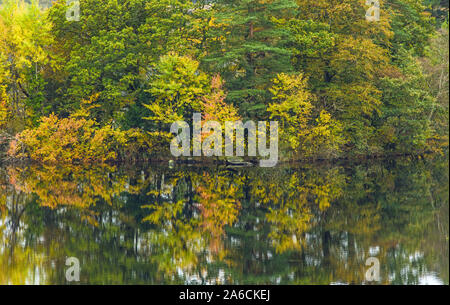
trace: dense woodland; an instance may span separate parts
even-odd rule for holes
[[[364,18],[369,6],[362,0],[228,0],[206,1],[171,0],[80,0],[80,22],[66,19],[66,1],[57,0],[46,10],[35,1],[3,0],[0,6],[0,147],[6,160],[26,158],[44,162],[103,162],[115,160],[133,160],[167,155],[171,137],[170,124],[178,120],[192,121],[193,112],[201,112],[205,120],[277,120],[280,125],[280,153],[282,159],[313,159],[354,158],[400,154],[447,153],[449,110],[448,0],[380,0],[380,21],[369,22]]]

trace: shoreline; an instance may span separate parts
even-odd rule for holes
[[[147,158],[139,160],[134,159],[99,162],[45,162],[29,159],[23,159],[7,157],[8,158],[0,158],[0,166],[21,165],[25,166],[30,164],[51,165],[55,166],[62,165],[87,166],[99,166],[103,165],[116,166],[121,166],[154,164],[159,165],[171,163],[174,165],[199,167],[208,166],[245,167],[260,167],[258,164],[260,159],[251,158],[229,157],[227,160],[226,157],[216,158],[201,157],[167,158],[163,157]],[[417,153],[401,153],[379,154],[351,156],[347,156],[335,158],[317,158],[291,159],[279,160],[274,168],[289,165],[313,164],[317,165],[326,164],[359,164],[371,161],[385,161],[396,160],[404,158],[426,159],[428,158],[443,157],[448,159],[448,150],[443,154],[428,151]]]

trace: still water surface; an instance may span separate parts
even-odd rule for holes
[[[367,257],[376,257],[380,262],[381,284],[449,284],[449,173],[447,160],[398,159],[356,164],[301,164],[280,166],[272,169],[215,167],[151,165],[90,167],[29,165],[0,167],[0,284],[73,284],[66,281],[66,257],[77,257],[81,263],[80,283],[85,284],[364,284]]]

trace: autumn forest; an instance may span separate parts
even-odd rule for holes
[[[227,284],[240,285],[383,284],[449,284],[449,46],[449,0],[40,0],[0,0],[0,284]],[[219,121],[219,131],[225,133],[225,122],[278,122],[278,165],[267,169],[256,166],[259,156],[174,157],[171,150],[173,122],[183,121],[193,127],[195,114],[200,114],[200,122]],[[378,272],[367,275],[367,261],[379,262]],[[80,267],[77,272],[66,269],[72,262]],[[250,151],[249,139],[243,141],[243,150]],[[203,142],[209,135],[203,132],[200,137]]]
[[[4,0],[0,8],[0,141],[4,159],[30,159],[43,162],[102,162],[120,160],[152,159],[167,155],[171,137],[169,124],[178,120],[192,121],[192,112],[202,113],[203,118],[223,122],[229,120],[277,120],[280,126],[280,159],[285,160],[355,158],[404,154],[446,153],[448,145],[448,1],[396,0],[381,1],[379,21],[369,21],[364,17],[369,7],[361,0],[200,1],[150,0],[80,0],[79,21],[66,18],[68,7],[64,1],[56,1],[45,10],[37,2]]]

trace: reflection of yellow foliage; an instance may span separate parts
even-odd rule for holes
[[[38,250],[38,249],[16,244],[12,245],[8,244],[0,245],[0,285],[18,285],[35,284],[37,279],[41,280],[40,284],[45,283],[44,270],[43,266],[45,257],[43,249]],[[1,233],[4,232],[4,228],[0,227],[0,241],[8,241]]]
[[[185,272],[190,272],[198,263],[198,255],[205,246],[205,241],[200,231],[196,229],[198,222],[194,219],[187,220],[182,214],[184,204],[183,200],[174,203],[170,202],[161,202],[144,206],[143,208],[151,209],[152,213],[142,220],[157,225],[161,225],[163,229],[150,233],[150,237],[151,245],[157,245],[157,248],[152,257],[158,264],[159,270],[169,274],[174,272],[179,268]]]
[[[448,187],[433,184],[436,175],[422,166],[405,174],[406,162],[398,173],[378,165],[358,165],[344,172],[342,167],[312,165],[281,167],[270,171],[254,169],[199,171],[191,167],[187,170],[163,171],[152,168],[137,175],[119,172],[113,167],[92,168],[40,166],[0,168],[0,283],[57,283],[61,281],[62,257],[73,251],[77,254],[92,253],[94,258],[117,257],[132,249],[136,255],[127,255],[124,262],[127,270],[138,270],[143,262],[150,267],[150,277],[155,283],[188,281],[197,278],[207,283],[222,280],[241,283],[253,275],[270,275],[270,279],[252,278],[257,282],[272,282],[275,275],[285,275],[283,263],[289,264],[288,272],[299,272],[290,282],[306,283],[329,282],[360,283],[364,282],[365,260],[371,247],[378,247],[381,265],[386,266],[395,258],[394,268],[414,265],[407,258],[415,254],[419,244],[433,253],[426,257],[434,262],[435,254],[444,251],[423,242],[429,224],[433,224],[437,211],[428,204],[430,200],[444,209],[438,213],[448,214]],[[117,284],[125,279],[97,270],[98,261],[94,259],[83,270],[92,273],[91,283],[95,276],[111,276]],[[435,228],[443,231],[438,235],[440,248],[448,237],[448,216]],[[266,273],[263,268],[273,263],[273,252],[281,266]],[[149,204],[139,212],[139,204],[145,191]],[[111,206],[92,208],[98,200],[107,201]],[[117,215],[112,223],[105,221],[105,213]],[[50,219],[41,214],[50,215],[57,225],[40,221]],[[222,265],[225,275],[217,276],[217,265]],[[38,208],[37,204],[59,209],[55,211]],[[435,243],[436,233],[432,232],[428,240]],[[131,225],[133,236],[118,238],[127,234]],[[140,196],[125,196],[123,194],[139,192]],[[136,224],[142,215],[146,224]],[[93,231],[98,242],[91,243]],[[146,269],[142,276],[149,280]],[[448,171],[448,162],[441,166]],[[428,262],[418,268],[431,266]],[[383,284],[392,280],[385,277]],[[422,195],[430,193],[431,198]]]
[[[202,226],[205,231],[216,237],[222,235],[224,231],[224,226],[233,224],[238,215],[238,211],[240,207],[240,203],[237,199],[239,190],[239,186],[233,183],[223,176],[211,176],[208,174],[204,174],[201,178],[201,183],[197,188],[199,204],[202,215]]]
[[[142,220],[162,227],[159,231],[151,233],[151,239],[158,247],[153,256],[158,263],[159,269],[167,273],[175,272],[179,268],[188,275],[192,270],[194,266],[198,265],[201,253],[205,248],[209,249],[208,259],[212,261],[225,258],[225,252],[222,241],[225,226],[231,225],[236,221],[240,206],[238,199],[241,186],[241,179],[233,180],[226,176],[205,174],[201,175],[190,173],[189,178],[195,186],[197,203],[191,205],[187,200],[172,201],[161,198],[171,198],[175,187],[184,177],[176,177],[164,183],[167,185],[161,185],[160,190],[153,190],[147,194],[155,196],[155,203],[150,204],[142,207],[152,210],[150,214]],[[185,213],[186,208],[192,210],[195,214],[189,218]]]
[[[43,246],[30,247],[23,241],[27,238],[24,233],[24,225],[23,220],[25,212],[25,205],[26,201],[31,199],[31,196],[27,196],[23,193],[17,192],[4,181],[2,181],[3,175],[2,170],[0,173],[0,285],[15,284],[19,285],[28,284],[35,284],[37,279],[45,284],[45,277],[44,264],[45,258]]]
[[[295,172],[287,177],[268,177],[268,181],[264,179],[257,179],[252,188],[253,194],[257,200],[269,206],[269,213],[265,215],[267,219],[272,225],[272,229],[269,235],[279,253],[294,249],[301,249],[301,246],[304,242],[304,234],[312,227],[313,211],[317,209],[323,211],[329,208],[331,203],[342,195],[342,189],[344,177],[337,167],[324,173],[318,174],[313,171],[301,172]],[[285,180],[288,179],[288,183],[280,184],[276,180]]]
[[[117,175],[114,172],[115,168],[105,166],[97,168],[86,168],[75,166],[66,166],[62,167],[50,166],[31,166],[25,169],[11,167],[8,172],[10,183],[14,186],[16,190],[26,193],[33,193],[37,194],[41,205],[55,208],[61,205],[69,205],[84,209],[92,207],[100,198],[111,205],[114,197],[125,191],[133,193],[137,192],[142,187],[142,183],[135,186],[129,185],[127,176]],[[95,223],[93,216],[92,211],[87,211],[86,218]],[[105,169],[109,171],[109,175],[104,174]]]

